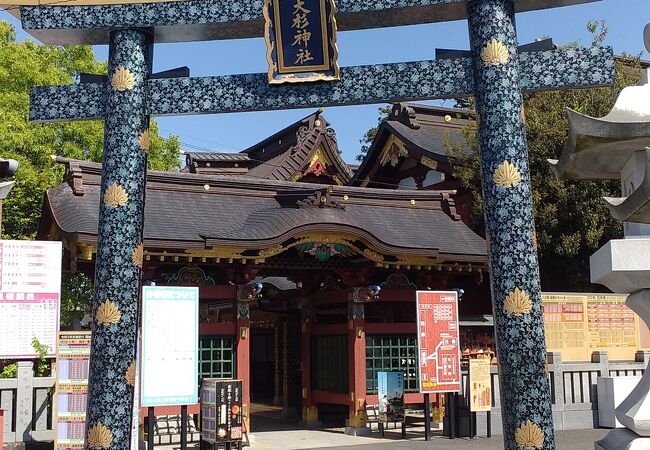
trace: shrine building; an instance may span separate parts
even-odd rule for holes
[[[250,418],[257,404],[275,405],[286,416],[313,423],[326,414],[341,414],[354,427],[365,426],[364,404],[377,404],[376,371],[401,370],[405,375],[406,403],[423,403],[422,395],[418,394],[415,291],[463,289],[460,307],[462,346],[480,342],[481,326],[490,324],[484,316],[491,316],[486,243],[466,225],[469,196],[454,179],[445,143],[461,143],[468,116],[460,110],[410,104],[395,104],[359,167],[343,162],[334,133],[320,110],[240,153],[186,153],[186,167],[179,173],[149,171],[147,181],[143,281],[163,285],[199,286],[200,292],[199,377],[243,379],[245,412]],[[58,157],[56,161],[66,167],[65,182],[46,192],[38,238],[64,242],[64,271],[85,273],[93,278],[100,198],[101,164]]]

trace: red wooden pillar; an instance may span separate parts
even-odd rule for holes
[[[243,412],[246,428],[250,433],[250,417],[249,413],[250,403],[250,320],[249,303],[248,299],[243,299],[241,293],[241,287],[240,289],[237,300],[236,339],[236,358],[237,378],[242,380],[243,395],[242,396]]]
[[[302,420],[305,425],[316,425],[318,422],[318,407],[314,402],[311,387],[311,326],[313,318],[313,308],[303,305],[302,314],[301,335],[302,343],[301,347],[302,389],[301,397],[302,401]]]
[[[365,411],[366,397],[366,348],[365,325],[365,316],[364,305],[356,299],[357,295],[353,295],[353,300],[349,303],[348,326],[348,374],[349,396],[349,418],[348,425],[349,429],[345,432],[351,434],[357,434],[361,429],[366,430],[367,419]]]

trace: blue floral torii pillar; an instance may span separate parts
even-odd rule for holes
[[[502,402],[501,400],[505,449],[555,449],[549,382],[545,370],[546,356],[538,262],[534,239],[534,225],[530,177],[523,110],[523,100],[520,88],[519,60],[513,0],[473,0],[468,3],[468,16],[471,48],[474,62],[475,94],[478,122],[481,173],[487,238],[489,250],[492,291]]]
[[[146,102],[146,82],[151,72],[152,50],[151,36],[144,31],[132,29],[111,31],[109,49],[109,80],[107,84],[102,184],[101,189],[94,304],[95,318],[93,326],[87,419],[86,449],[129,450],[135,378],[135,358],[143,257],[143,237],[145,186],[149,140],[149,120]]]

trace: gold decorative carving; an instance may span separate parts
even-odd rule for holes
[[[520,184],[521,182],[521,174],[518,168],[513,164],[506,160],[497,168],[493,176],[493,180],[496,185],[506,188],[511,188]]]
[[[184,252],[193,256],[204,257],[220,258],[225,259],[236,259],[247,258],[241,254],[247,249],[241,248],[215,247],[209,249],[189,249]],[[259,258],[259,256],[249,257],[250,258]]]
[[[150,148],[150,133],[149,129],[145,129],[139,136],[139,148],[145,152],[148,152]]]
[[[545,437],[544,433],[538,425],[529,420],[520,425],[515,432],[515,439],[517,447],[526,450],[534,450],[542,447],[544,443]]]
[[[382,151],[380,158],[380,163],[382,167],[386,166],[390,163],[392,167],[396,167],[399,163],[400,159],[408,156],[408,150],[403,142],[398,138],[393,135],[391,135],[387,141]]]
[[[99,450],[106,449],[110,447],[113,441],[113,436],[111,431],[104,424],[98,423],[90,428],[88,432],[87,441],[88,446],[92,449]]]
[[[520,317],[531,313],[532,309],[532,302],[529,294],[517,288],[507,295],[504,301],[504,309],[506,314],[517,317]]]
[[[363,250],[363,252],[364,256],[368,258],[370,260],[376,262],[382,262],[384,261],[384,257],[380,254],[368,248],[367,248]]]
[[[121,318],[121,313],[117,305],[116,305],[107,298],[97,309],[95,318],[97,323],[106,327],[117,324]]]
[[[119,91],[123,91],[132,90],[135,86],[135,77],[133,73],[128,69],[123,66],[119,66],[114,73],[111,80],[111,85],[114,90]]]
[[[79,258],[82,260],[87,261],[91,261],[93,257],[93,253],[97,252],[96,251],[95,247],[93,245],[85,244],[80,244],[78,245],[79,253]]]
[[[116,183],[112,183],[106,190],[104,196],[104,203],[108,206],[112,207],[113,209],[124,206],[128,203],[128,194],[126,190],[120,185]]]
[[[258,256],[261,258],[266,258],[274,256],[283,252],[285,248],[281,245],[277,245],[272,247],[260,250]]]
[[[132,256],[132,261],[135,266],[141,269],[143,266],[144,248],[143,243],[141,243],[137,245],[133,251]]]
[[[437,170],[438,166],[438,162],[426,156],[422,156],[421,159],[421,164],[433,170]]]
[[[128,367],[126,371],[124,376],[126,381],[129,386],[135,386],[136,378],[135,380],[136,374],[136,363],[134,359]]]
[[[492,39],[483,49],[481,53],[481,58],[485,64],[490,65],[497,65],[502,64],[507,62],[509,58],[509,52],[507,46],[493,37]]]

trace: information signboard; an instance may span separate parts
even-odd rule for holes
[[[404,374],[401,372],[377,372],[378,392],[378,398],[379,420],[384,423],[391,422],[397,422],[404,421]]]
[[[419,368],[420,393],[461,392],[461,379],[458,312],[458,297],[456,292],[418,291],[416,295],[417,311]]]
[[[43,345],[48,346],[48,356],[54,357],[56,353],[57,338],[59,324],[62,247],[61,242],[19,241],[1,240],[0,245],[0,359],[34,358],[38,356],[33,348],[32,341],[34,337]]]
[[[88,384],[91,337],[91,332],[60,332],[57,350],[55,401],[55,450],[84,450],[84,445]]]
[[[491,363],[490,358],[478,358],[469,360],[469,380],[470,412],[482,412],[491,411],[492,396],[491,379]]]
[[[614,294],[547,293],[542,294],[544,323],[547,350],[561,353],[564,361],[590,361],[592,352],[607,350],[610,360],[634,360],[636,351],[640,349],[649,348],[648,329],[645,323],[629,308],[624,304],[627,296]]]
[[[143,288],[143,307],[141,375],[141,405],[146,407],[153,406],[174,406],[195,404],[198,400],[198,325],[199,291],[197,287],[147,287]]]
[[[213,444],[237,441],[243,440],[244,429],[242,403],[243,393],[243,385],[241,380],[205,379],[202,384],[201,391],[201,418],[202,422],[201,433],[201,440]]]

